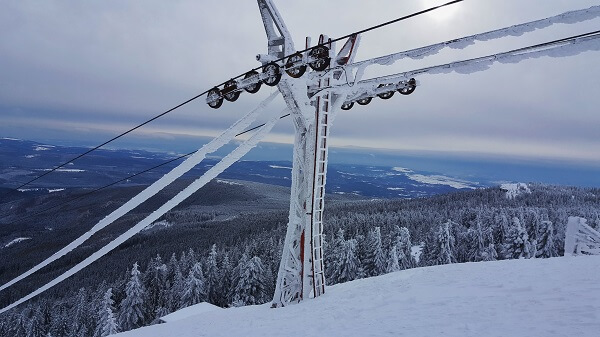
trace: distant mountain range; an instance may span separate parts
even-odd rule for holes
[[[460,190],[491,186],[510,181],[525,181],[584,186],[600,186],[600,169],[589,167],[560,166],[541,163],[512,163],[488,160],[461,159],[416,155],[395,155],[381,151],[370,151],[363,149],[335,149],[331,150],[327,181],[327,193],[344,194],[353,194],[371,198],[408,198],[423,197]],[[109,150],[99,149],[25,187],[27,191],[45,193],[76,187],[100,187],[145,170],[177,157],[172,154],[134,150]],[[14,188],[89,149],[81,147],[59,146],[11,138],[0,138],[0,188]],[[291,186],[291,161],[243,160],[236,163],[222,174],[221,178],[258,182],[284,186]],[[153,182],[178,164],[179,160],[123,182],[119,186],[145,185]],[[198,177],[219,161],[218,152],[216,157],[210,157],[183,177],[188,178]],[[285,145],[275,145],[267,143],[254,150],[255,154],[250,156],[250,160],[261,156],[259,151],[284,153]]]
[[[422,197],[464,189],[474,189],[488,184],[443,175],[439,173],[419,171],[401,167],[373,166],[336,163],[330,163],[327,184],[328,193],[343,194],[354,194],[366,197],[387,198],[407,198]],[[121,150],[97,150],[82,158],[61,168],[24,188],[24,191],[52,192],[68,188],[83,187],[100,187],[160,164],[176,157],[168,154],[143,151]],[[56,146],[31,141],[2,138],[0,142],[0,187],[15,187],[86,151],[86,148]],[[291,161],[253,161],[243,160],[236,163],[222,174],[222,178],[242,180],[285,186],[291,186]],[[122,183],[122,185],[138,185],[151,183],[175,166],[179,161],[161,167]],[[213,157],[208,158],[184,177],[189,178],[201,175],[220,160]]]

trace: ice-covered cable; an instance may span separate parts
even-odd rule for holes
[[[351,87],[343,85],[332,88],[342,89],[348,100],[353,100],[363,96],[373,96],[376,89],[380,84],[387,84],[405,80],[423,74],[441,74],[455,72],[462,74],[469,74],[486,70],[495,63],[517,63],[529,59],[538,58],[546,56],[553,57],[562,57],[573,56],[588,51],[600,51],[600,31],[579,36],[510,51],[472,59],[448,63],[381,77],[360,81]]]
[[[251,124],[270,102],[277,96],[278,92],[274,92],[255,108],[235,123],[228,129],[219,136],[201,148],[195,153],[168,173],[100,221],[88,231],[66,246],[26,272],[13,279],[0,287],[0,291],[23,279],[58,259],[82,244],[94,234],[112,223],[160,191],[175,180],[193,168],[204,159],[207,154],[215,151],[231,141],[239,133]]]
[[[391,65],[395,62],[404,58],[421,59],[436,54],[445,48],[459,49],[463,49],[473,44],[477,41],[487,41],[512,36],[520,36],[524,34],[549,27],[556,24],[575,24],[591,20],[600,17],[600,5],[585,9],[566,12],[552,17],[516,25],[456,39],[414,49],[358,62],[348,65],[347,68],[360,68],[375,64],[380,65]]]
[[[89,265],[115,248],[136,234],[182,202],[225,170],[242,157],[258,144],[268,133],[280,118],[278,117],[273,117],[253,135],[249,139],[245,141],[213,167],[166,203],[130,229],[90,256],[44,286],[4,308],[0,309],[0,314],[15,307],[42,293],[63,281]]]

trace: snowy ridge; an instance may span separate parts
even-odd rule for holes
[[[208,312],[218,310],[223,310],[222,308],[206,302],[202,302],[179,310],[162,317],[161,316],[161,320],[168,323],[178,321],[186,318],[191,317]]]
[[[60,168],[53,171],[60,172],[74,172],[78,173],[81,172],[85,172],[85,170],[81,169],[70,169]],[[46,171],[44,172],[52,171],[52,169],[36,169],[36,171]]]
[[[121,337],[271,336],[276,335],[297,336],[392,336],[429,337],[433,336],[480,337],[562,337],[566,336],[597,337],[600,330],[600,295],[597,272],[600,268],[600,256],[581,256],[573,258],[565,257],[545,259],[513,260],[457,264],[410,269],[371,278],[358,280],[328,287],[324,296],[300,304],[272,310],[268,304],[207,312],[174,322],[146,327],[115,335]],[[290,325],[302,328],[290,329]]]
[[[292,168],[290,167],[275,165],[269,165],[269,167],[276,169],[283,169],[292,170]]]
[[[152,229],[159,228],[168,228],[172,226],[172,224],[165,220],[161,221],[157,221],[149,225],[142,230],[143,231],[148,231]]]
[[[68,278],[111,251],[127,240],[158,219],[167,212],[175,207],[213,179],[242,157],[258,144],[268,133],[280,118],[277,116],[272,118],[254,134],[203,175],[193,182],[187,187],[144,219],[124,233],[61,275],[50,282],[24,297],[4,308],[0,309],[0,314],[42,293]],[[274,98],[274,93],[270,98]],[[262,103],[259,108],[263,107]]]
[[[528,184],[522,183],[505,183],[507,184],[502,184],[500,187],[501,189],[506,191],[506,198],[509,199],[513,199],[519,196],[519,195],[527,193],[527,194],[531,193],[531,191],[527,185]]]
[[[10,242],[5,245],[4,244],[4,248],[7,248],[13,245],[23,241],[29,240],[32,238],[30,237],[18,237],[20,238],[16,238]]]
[[[178,166],[123,205],[100,221],[89,230],[71,243],[29,270],[21,275],[1,286],[0,290],[4,289],[32,274],[76,248],[88,239],[94,234],[112,223],[160,191],[165,187],[193,168],[205,158],[206,154],[214,152],[226,144],[234,138],[236,134],[240,132],[250,125],[256,118],[261,111],[279,94],[277,92],[272,94],[260,104],[219,136],[204,146]]]
[[[448,177],[440,175],[430,175],[430,176],[418,174],[406,174],[410,179],[419,182],[427,184],[442,185],[446,185],[458,189],[475,189],[474,183],[463,180]]]
[[[412,173],[413,171],[407,168],[399,167],[393,167],[392,169],[395,171],[403,173]]]

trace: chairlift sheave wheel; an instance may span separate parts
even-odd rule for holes
[[[346,110],[346,111],[351,109],[354,106],[354,102],[344,102],[341,107],[342,110]]]
[[[276,63],[269,63],[263,67],[263,73],[268,75],[263,81],[265,85],[272,86],[276,86],[279,82],[282,76],[280,68]]]
[[[392,98],[395,92],[393,89],[392,91],[381,93],[377,95],[380,98],[386,100]],[[385,84],[381,84],[377,87],[380,88],[382,87],[389,86]]]
[[[230,102],[234,102],[238,99],[240,95],[240,91],[237,91],[237,82],[233,79],[225,83],[224,88],[225,89],[233,87],[236,87],[231,89],[233,89],[233,90],[224,94],[224,99]],[[223,90],[226,91],[228,90]]]
[[[397,90],[403,95],[409,95],[413,93],[415,91],[416,87],[416,80],[413,78],[411,78],[408,82],[403,88]]]
[[[293,78],[300,78],[306,72],[307,68],[308,67],[304,64],[297,66],[297,64],[302,63],[302,54],[298,52],[290,56],[287,61],[285,66],[286,70],[285,70],[288,75]]]
[[[261,87],[262,83],[260,80],[255,83],[245,87],[244,90],[249,93],[253,94],[258,92]],[[245,74],[244,79],[248,79],[252,77],[258,77],[259,73],[253,70]]]
[[[325,46],[321,45],[316,47],[309,52],[309,58],[316,59],[308,64],[313,70],[318,71],[322,71],[328,68],[331,60],[329,56],[329,49]]]
[[[363,98],[356,101],[359,105],[367,105],[372,101],[372,97],[365,97],[367,98]]]
[[[216,87],[212,88],[214,89],[209,90],[206,100],[208,105],[213,109],[217,109],[222,105],[223,101],[223,96],[221,95],[221,91]]]

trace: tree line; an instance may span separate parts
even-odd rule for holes
[[[593,228],[600,228],[600,190],[592,189],[531,185],[531,192],[508,200],[504,191],[494,188],[456,193],[424,199],[355,201],[337,204],[325,209],[325,255],[326,283],[330,285],[422,266],[509,259],[548,258],[563,255],[564,234],[568,216],[583,216]],[[0,336],[56,337],[103,336],[159,322],[161,316],[199,302],[208,302],[221,307],[239,306],[265,303],[271,300],[283,246],[285,223],[245,232],[245,237],[235,240],[217,241],[207,247],[191,247],[171,254],[166,261],[159,253],[146,261],[138,261],[121,272],[119,277],[51,297],[45,297],[0,317]],[[179,217],[166,215],[170,221],[188,221]]]

